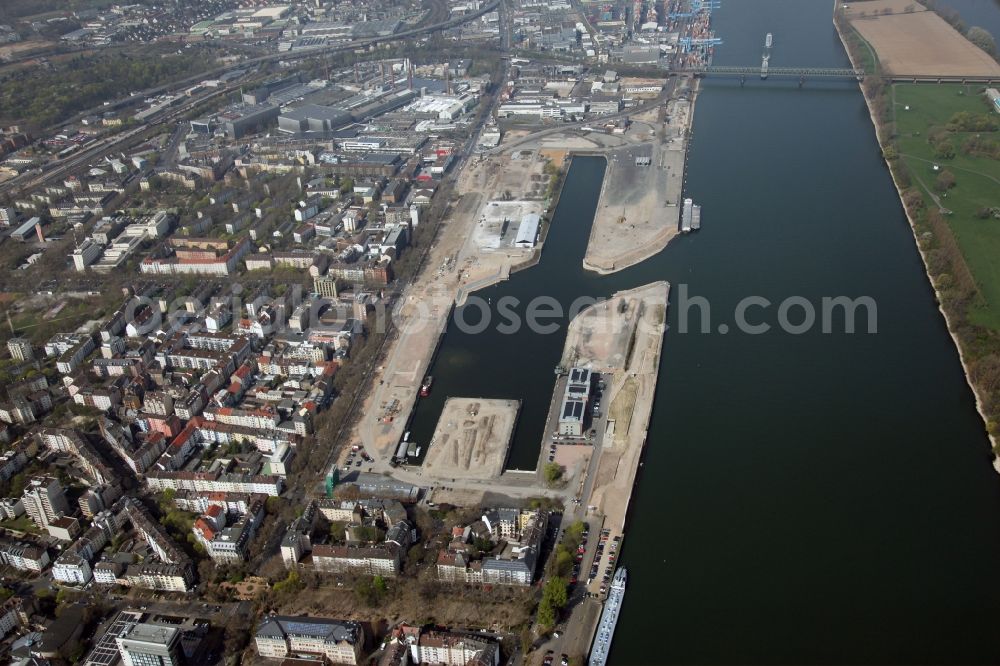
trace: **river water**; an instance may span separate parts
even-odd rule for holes
[[[966,27],[978,26],[988,30],[996,39],[1000,34],[1000,0],[940,0],[941,5],[957,11],[960,15]]]
[[[622,556],[631,578],[611,655],[611,664],[692,663],[1000,663],[1000,479],[992,469],[987,439],[878,147],[861,94],[851,83],[779,82],[707,80],[697,103],[686,193],[703,205],[703,227],[637,267],[603,278],[582,271],[581,263],[604,166],[595,157],[574,160],[540,264],[480,293],[494,306],[501,296],[551,295],[563,304],[666,278],[673,285],[669,322],[647,449]],[[525,400],[508,466],[533,468],[564,337],[529,332],[467,334],[452,325],[434,366],[434,395],[420,403],[411,429],[417,441],[428,442],[446,395],[516,398]],[[717,50],[716,64],[758,64],[765,32],[774,32],[773,66],[849,66],[831,22],[827,0],[727,0],[713,20],[725,44]],[[835,296],[870,297],[877,303],[877,334],[841,332],[782,333],[777,327],[776,304],[792,296],[814,303]],[[712,332],[725,322],[730,333],[679,333],[681,286],[710,303]],[[734,308],[748,295],[766,298],[775,306],[755,309],[751,319],[774,326],[761,336],[735,332]],[[459,310],[472,323],[479,316]]]

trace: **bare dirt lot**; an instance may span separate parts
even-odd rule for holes
[[[908,0],[873,0],[849,4],[846,13],[852,25],[875,50],[886,73],[891,75],[960,76],[1000,76],[1000,65],[986,53],[974,45],[936,14]],[[914,10],[907,12],[908,6]]]
[[[544,211],[542,202],[527,200],[501,201],[493,200],[485,203],[478,211],[479,217],[473,231],[471,239],[480,252],[502,252],[517,256],[526,256],[530,254],[514,244],[521,223],[526,215],[531,214],[541,215]]]
[[[670,122],[653,131],[654,136],[644,141],[608,153],[608,165],[584,261],[584,268],[602,273],[611,273],[638,263],[662,250],[679,232],[678,227],[683,180],[686,137],[692,113],[691,103],[675,99],[669,106]]]
[[[599,372],[611,372],[624,367],[631,340],[634,332],[638,309],[635,303],[629,305],[623,298],[615,298],[594,306],[580,313],[568,337],[561,364],[565,367],[581,365]]]
[[[41,50],[53,46],[54,42],[29,40],[7,44],[0,46],[0,62],[17,57],[24,53],[36,50]]]
[[[423,468],[433,474],[466,478],[487,479],[500,477],[519,410],[519,402],[514,400],[483,399],[477,398],[449,398],[446,402],[432,440]]]

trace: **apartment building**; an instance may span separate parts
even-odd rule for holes
[[[44,529],[61,516],[70,512],[70,508],[63,488],[60,482],[55,477],[34,477],[25,489],[21,499],[25,511],[35,524]]]
[[[34,359],[34,354],[31,342],[24,338],[11,338],[7,344],[8,350],[14,360],[20,362],[30,361]]]
[[[262,657],[281,658],[301,653],[309,653],[319,655],[336,664],[358,664],[364,648],[365,636],[361,626],[358,622],[311,617],[296,617],[272,615],[264,618],[258,626],[255,636],[255,640],[258,652]]]
[[[8,565],[19,570],[35,573],[41,573],[50,562],[50,558],[46,549],[40,546],[30,544],[14,542],[0,542],[0,563]]]
[[[499,666],[500,653],[498,644],[483,637],[442,631],[427,631],[420,634],[415,644],[411,644],[411,657],[416,664],[440,664],[450,666],[466,666],[471,663],[481,664],[485,666]]]
[[[153,471],[146,475],[147,485],[154,490],[187,490],[205,492],[260,493],[271,496],[279,496],[285,483],[281,477],[273,475],[259,475],[225,474],[219,472]]]
[[[129,586],[161,591],[184,592],[191,590],[194,582],[194,574],[190,564],[144,563],[127,566],[125,573],[125,580]]]
[[[197,519],[192,529],[196,538],[205,548],[209,556],[218,563],[246,561],[249,557],[250,544],[264,518],[264,496],[257,496],[250,504],[247,511],[233,524],[228,526],[215,524],[208,520]],[[218,512],[224,519],[225,513],[219,506],[213,506]]]
[[[401,558],[400,549],[393,545],[366,547],[315,545],[312,550],[312,563],[315,570],[324,572],[345,573],[357,573],[387,577],[396,577],[401,569]]]

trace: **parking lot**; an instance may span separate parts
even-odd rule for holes
[[[573,476],[577,465],[582,465],[581,470],[585,469],[593,450],[594,443],[602,441],[607,427],[607,405],[603,404],[604,380],[597,374],[592,395],[592,401],[588,404],[586,426],[584,437],[572,437],[558,434],[559,413],[567,381],[567,376],[559,376],[555,383],[537,468],[541,471],[548,462],[555,462],[565,467],[568,476]],[[586,448],[586,453],[579,451],[581,446]]]
[[[342,472],[346,473],[353,471],[372,471],[373,458],[368,454],[363,445],[354,445],[344,454],[343,458],[339,464]]]

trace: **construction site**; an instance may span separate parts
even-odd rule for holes
[[[524,221],[539,218],[543,212],[542,202],[526,200],[492,200],[484,203],[480,210],[480,216],[473,230],[472,241],[480,251],[487,252],[522,250],[532,250],[537,242],[537,223],[533,235],[523,227]],[[522,241],[523,230],[529,232]]]
[[[445,403],[422,467],[426,473],[439,477],[453,476],[469,479],[487,479],[500,478],[520,408],[520,401],[512,400],[471,398],[449,398]]]
[[[635,123],[639,126],[630,135],[643,140],[607,153],[608,165],[588,246],[583,262],[585,268],[604,274],[618,271],[639,263],[662,250],[679,231],[680,204],[682,191],[688,130],[694,105],[685,99],[677,99],[670,102],[664,111],[663,122]]]

